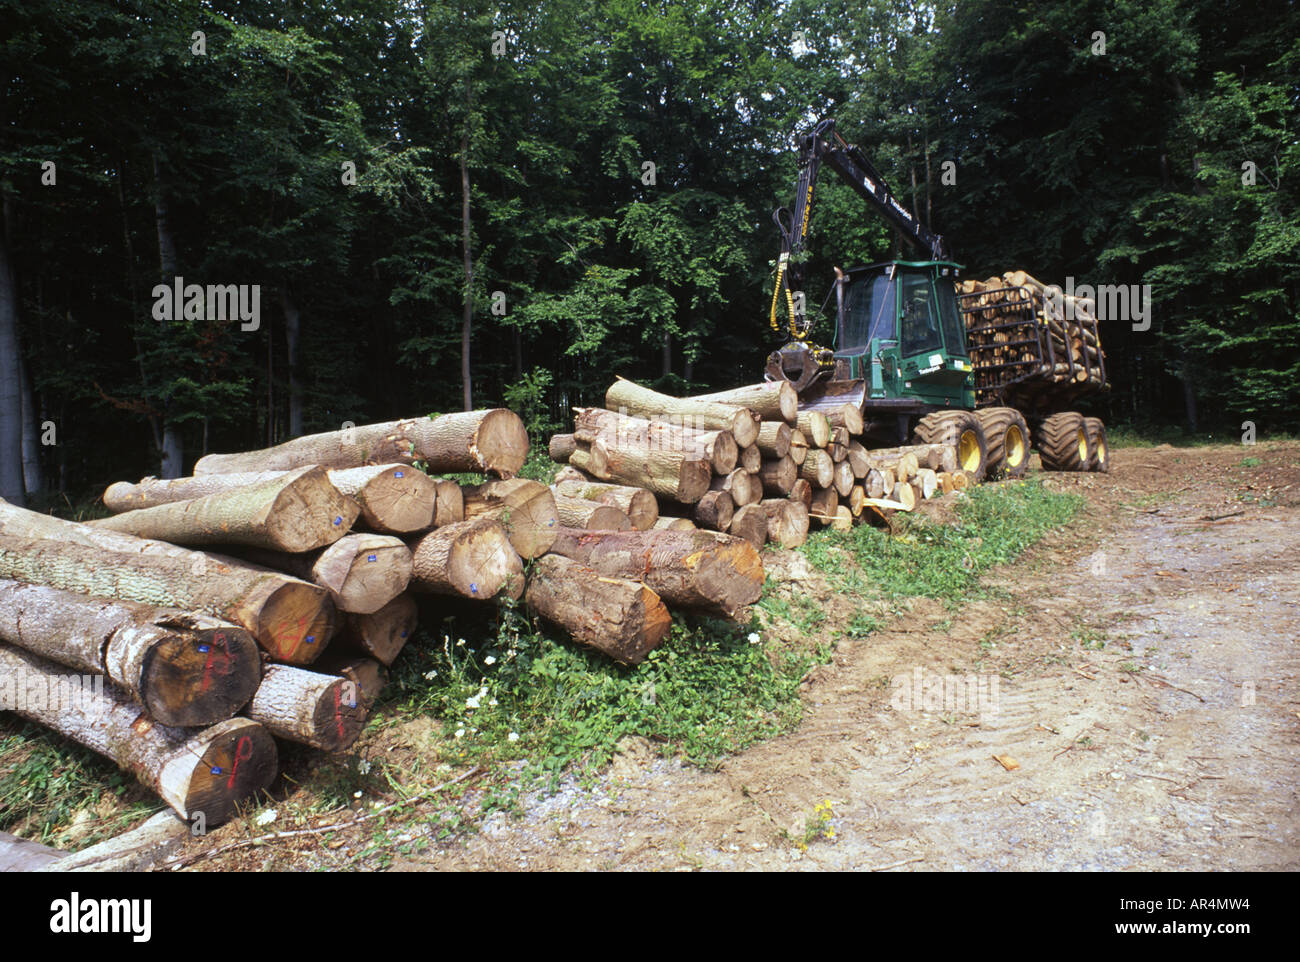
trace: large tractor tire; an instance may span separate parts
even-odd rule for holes
[[[988,460],[988,473],[990,477],[1020,478],[1024,476],[1028,467],[1030,444],[1030,431],[1022,414],[1014,408],[1004,407],[989,407],[976,412],[986,437]]]
[[[979,419],[972,411],[939,411],[927,415],[918,422],[913,433],[915,443],[953,445],[957,451],[958,468],[964,471],[972,484],[985,480],[988,468],[988,444]]]
[[[1076,412],[1065,412],[1050,416],[1043,421],[1037,435],[1037,442],[1043,469],[1051,471],[1088,471],[1092,457],[1092,449],[1082,416]]]
[[[1109,450],[1106,429],[1100,418],[1084,418],[1085,430],[1087,434],[1092,455],[1089,467],[1091,471],[1108,474],[1110,469]]]

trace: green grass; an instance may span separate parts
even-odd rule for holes
[[[1037,479],[971,489],[959,504],[955,523],[943,525],[918,516],[895,514],[897,529],[893,535],[870,526],[858,526],[847,532],[822,531],[811,536],[802,549],[812,565],[835,579],[845,579],[844,558],[851,558],[870,586],[887,598],[923,595],[956,605],[972,597],[982,573],[994,565],[1011,562],[1048,531],[1071,520],[1084,503],[1080,496],[1049,491]]]
[[[92,827],[78,835],[75,847],[80,848],[111,836],[164,807],[131,777],[111,762],[45,728],[13,718],[5,720],[0,728],[0,829],[21,828],[25,837],[67,848],[66,841],[60,837],[79,813],[90,814],[95,820]],[[90,810],[110,794],[125,803],[113,818],[101,819]]]
[[[637,667],[622,666],[541,630],[516,611],[504,610],[494,630],[451,622],[432,632],[426,632],[405,650],[383,699],[392,715],[430,714],[442,721],[447,737],[447,761],[464,763],[526,758],[547,770],[557,771],[575,763],[584,768],[599,767],[611,759],[621,738],[631,735],[649,738],[663,751],[702,765],[794,726],[801,715],[797,686],[811,663],[810,656],[778,653],[770,657],[751,626],[678,617],[670,638]]]
[[[1196,447],[1214,445],[1242,443],[1242,432],[1238,430],[1219,430],[1190,433],[1180,426],[1167,426],[1116,424],[1107,426],[1108,443],[1115,448],[1125,447],[1148,448],[1164,444],[1176,447]],[[1283,431],[1257,435],[1256,442],[1295,440],[1295,435]]]

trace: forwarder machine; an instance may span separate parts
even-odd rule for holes
[[[956,446],[959,464],[975,482],[988,477],[1020,477],[1027,471],[1032,437],[1046,470],[1107,471],[1109,462],[1103,423],[1067,409],[1082,395],[1107,387],[1095,318],[1076,319],[1049,312],[1042,289],[1004,284],[993,298],[981,290],[957,291],[962,267],[952,260],[942,237],[931,232],[898,199],[860,149],[849,145],[835,132],[833,120],[825,120],[799,139],[799,171],[793,208],[780,208],[772,215],[782,237],[769,323],[779,332],[778,308],[784,300],[790,341],[768,357],[766,378],[791,380],[800,396],[800,407],[827,410],[849,402],[862,409],[868,442],[884,446],[912,443],[944,443]],[[836,268],[833,286],[821,308],[825,314],[834,297],[837,336],[832,350],[809,341],[814,319],[804,312],[802,260],[817,177],[823,164],[836,173],[922,254],[923,259],[890,261],[846,270]],[[1093,347],[1074,357],[1068,345],[1088,338]]]

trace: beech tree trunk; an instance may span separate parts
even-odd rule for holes
[[[748,542],[760,551],[767,540],[768,517],[766,511],[756,502],[739,507],[735,510],[731,523],[728,527],[728,533]]]
[[[649,419],[666,417],[680,419],[681,426],[703,430],[729,430],[736,444],[742,448],[753,444],[757,438],[759,417],[750,410],[733,404],[669,396],[647,389],[620,377],[606,393],[605,408],[611,411]]]
[[[478,486],[463,489],[465,520],[484,518],[499,522],[508,535],[511,545],[521,559],[530,560],[543,554],[549,549],[558,525],[557,508],[553,494],[547,486],[532,480],[517,478],[511,480],[490,482]]]
[[[548,455],[554,462],[563,464],[568,462],[571,455],[577,447],[577,442],[573,433],[554,434],[548,443]]]
[[[454,595],[479,600],[491,600],[499,593],[516,600],[523,595],[524,585],[522,560],[512,546],[504,528],[494,520],[482,518],[445,525],[423,536],[412,545],[413,572],[411,586],[415,590],[438,594]]]
[[[106,684],[102,690],[82,685],[76,673],[20,649],[0,644],[0,703],[15,706],[16,714],[56,731],[115,762],[159,795],[175,811],[186,821],[201,814],[208,828],[223,824],[235,814],[237,804],[269,786],[277,773],[278,757],[274,741],[264,727],[246,718],[233,718],[198,732],[155,724],[124,694]]]
[[[774,495],[784,495],[790,493],[799,479],[799,469],[788,455],[786,457],[762,462],[757,476],[760,480],[763,492]]]
[[[463,491],[455,481],[435,478],[436,497],[433,521],[433,526],[437,527],[464,520],[464,514]]]
[[[70,669],[105,675],[160,723],[180,728],[210,725],[232,717],[250,700],[262,676],[261,657],[253,637],[247,631],[204,614],[92,597],[60,589],[0,580],[0,639]]]
[[[801,466],[806,459],[809,446],[807,438],[802,431],[796,429],[791,432],[791,440],[788,455],[797,466]]]
[[[406,590],[411,578],[412,565],[410,548],[396,536],[365,533],[348,535],[323,550],[297,555],[267,552],[250,552],[248,558],[252,562],[286,572],[326,588],[339,611],[364,614],[376,612]]]
[[[801,409],[797,419],[797,425],[812,448],[824,448],[830,439],[831,425],[825,414],[815,410]]]
[[[283,662],[306,664],[315,659],[336,629],[336,612],[327,592],[314,584],[226,557],[172,548],[176,553],[147,553],[156,542],[141,542],[145,547],[133,551],[95,546],[94,540],[77,541],[75,534],[66,540],[23,540],[7,533],[17,526],[6,523],[0,533],[0,577],[49,586],[95,596],[206,613],[248,629],[264,649]],[[115,538],[128,537],[112,532],[95,532]],[[86,527],[51,519],[72,529]]]
[[[734,501],[728,492],[720,490],[707,492],[696,505],[693,516],[694,520],[699,526],[718,531],[727,531],[735,511]]]
[[[839,502],[839,495],[833,487],[814,488],[811,496],[810,517],[824,524],[828,524],[834,519]]]
[[[578,498],[568,498],[555,493],[554,501],[559,524],[565,527],[601,530],[633,530],[633,525],[627,514],[615,507],[597,502]]]
[[[729,616],[760,598],[765,574],[757,550],[742,539],[708,531],[589,532],[563,528],[551,550],[597,570],[604,576],[642,581],[667,603],[716,611]]]
[[[425,529],[433,523],[438,482],[406,463],[328,470],[329,483],[341,494],[351,498],[360,505],[360,521],[372,529],[385,533],[403,533]],[[214,474],[165,480],[149,477],[137,483],[117,482],[106,489],[102,500],[110,510],[118,513],[184,501],[245,488],[257,484],[287,477],[290,471]]]
[[[667,637],[671,628],[671,617],[663,602],[655,592],[638,581],[610,576],[563,556],[552,554],[539,559],[530,569],[525,601],[539,615],[565,629],[575,641],[596,649],[623,663],[638,664]]]
[[[799,467],[799,476],[807,480],[816,488],[827,488],[833,484],[835,478],[834,463],[830,456],[825,450],[818,448],[808,449],[806,460]]]
[[[847,497],[854,485],[855,480],[851,464],[846,460],[833,463],[833,485],[840,496]]]
[[[793,548],[801,545],[806,541],[809,529],[809,510],[802,502],[785,499],[768,499],[758,503],[767,516],[767,540],[779,545],[783,548]]]
[[[658,503],[653,493],[643,488],[587,481],[562,481],[557,474],[557,483],[551,486],[557,496],[587,500],[617,508],[625,513],[637,530],[646,530],[652,526],[659,513]]]
[[[799,478],[794,483],[789,493],[788,499],[803,504],[805,508],[811,506],[812,488],[812,484],[805,479]]]
[[[684,504],[693,504],[708,490],[712,472],[710,462],[694,458],[687,452],[680,450],[621,449],[597,440],[590,444],[590,467],[583,463],[581,448],[572,455],[570,462],[581,469],[606,479],[644,488]],[[596,469],[602,455],[607,465],[603,474]]]
[[[337,492],[323,469],[316,467],[294,469],[282,477],[185,501],[144,508],[89,523],[97,527],[186,546],[236,544],[288,552],[310,551],[335,542],[347,532],[362,510],[357,502]]]
[[[597,408],[576,409],[574,444],[601,440],[607,448],[649,456],[651,452],[682,452],[688,459],[708,461],[714,472],[724,474],[735,468],[739,448],[730,432],[723,430],[704,431],[687,428],[665,421],[654,421]]]
[[[768,381],[716,393],[694,396],[687,400],[728,403],[747,408],[757,414],[765,421],[778,421],[793,425],[797,416],[800,401],[793,385],[787,381]],[[784,452],[775,456],[783,456]]]
[[[322,672],[340,677],[355,684],[363,708],[368,715],[389,679],[389,672],[386,666],[373,658],[363,657],[350,657],[345,654],[334,653],[331,649],[322,660],[323,664],[317,666]]]
[[[522,421],[511,411],[502,408],[445,414],[435,418],[418,418],[360,426],[300,437],[264,450],[229,454],[210,454],[200,459],[193,470],[195,475],[290,469],[311,465],[333,468],[350,468],[373,464],[425,462],[432,473],[489,473],[505,478],[513,477],[523,465],[528,452],[528,437]]]
[[[788,423],[777,421],[764,421],[760,426],[756,444],[762,454],[771,459],[779,459],[789,454],[793,432]]]
[[[248,709],[248,717],[263,726],[275,736],[331,752],[344,750],[354,742],[364,728],[366,712],[359,684],[338,676],[285,665],[269,665]]]
[[[661,516],[655,522],[651,530],[658,531],[687,531],[694,530],[699,527],[692,519],[683,517]]]
[[[348,614],[344,616],[342,628],[329,650],[344,653],[361,653],[374,659],[386,666],[390,666],[414,633],[418,623],[418,606],[413,596],[408,591],[398,596],[377,611],[366,614]]]
[[[748,473],[742,468],[738,468],[725,477],[712,478],[710,490],[726,492],[730,496],[735,508],[750,504],[761,499],[762,493],[761,481],[759,477]]]

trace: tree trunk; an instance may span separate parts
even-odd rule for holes
[[[348,614],[344,616],[342,627],[330,650],[344,653],[359,652],[372,658],[389,667],[413,635],[418,623],[418,606],[411,593],[406,591],[375,612],[367,614]]]
[[[796,466],[801,466],[806,459],[809,450],[809,446],[806,435],[801,431],[796,428],[792,432],[788,455]]]
[[[564,527],[600,530],[633,530],[633,525],[627,514],[615,507],[579,498],[568,498],[558,494],[552,489],[558,522]]]
[[[306,664],[315,658],[336,628],[335,609],[325,590],[295,578],[220,555],[200,552],[50,517],[0,503],[0,576],[105,597],[205,612],[247,628],[267,652],[284,661]]]
[[[652,530],[657,531],[688,531],[697,529],[698,526],[692,519],[683,517],[661,516],[655,522]]]
[[[438,527],[464,520],[464,513],[463,492],[456,482],[444,479],[438,479],[434,481],[437,493],[433,521],[433,526]]]
[[[299,362],[299,346],[301,319],[299,310],[286,284],[282,283],[279,288],[281,304],[285,319],[285,327],[289,393],[289,409],[288,432],[291,438],[301,436],[304,432],[303,401]]]
[[[284,665],[270,665],[248,709],[248,717],[263,726],[275,736],[331,752],[341,751],[352,745],[364,727],[366,712],[359,687],[354,681],[337,676]]]
[[[757,551],[744,540],[705,530],[629,532],[591,532],[562,529],[551,551],[596,569],[602,576],[641,580],[667,603],[716,611],[729,616],[758,599],[762,592],[765,573]]]
[[[373,464],[426,462],[431,473],[489,473],[508,478],[520,471],[528,452],[528,436],[521,420],[512,411],[501,408],[381,423],[300,437],[265,450],[228,454],[210,454],[200,459],[194,469],[195,475],[290,469],[313,465],[329,468],[350,468]]]
[[[552,461],[561,464],[566,464],[577,447],[577,441],[573,434],[562,433],[553,435],[548,443],[548,455]]]
[[[787,381],[769,381],[715,393],[693,396],[687,400],[718,402],[737,405],[747,408],[757,414],[765,421],[795,423],[799,407],[799,399],[793,385]]]
[[[800,502],[787,499],[769,499],[758,503],[767,516],[767,540],[786,548],[798,547],[806,541],[809,529],[809,512],[806,506]]]
[[[784,495],[790,493],[799,479],[799,469],[790,457],[786,456],[775,460],[766,460],[762,462],[757,476],[760,481],[763,492],[770,495]]]
[[[673,423],[697,430],[729,430],[737,446],[742,448],[753,444],[757,438],[759,421],[757,415],[747,409],[734,405],[688,398],[678,398],[656,392],[619,377],[606,393],[605,409],[619,413],[649,419],[674,419]]]
[[[710,485],[710,491],[725,492],[731,497],[734,507],[738,508],[759,501],[762,495],[762,485],[759,477],[748,473],[742,468],[738,468],[724,477],[713,478]]]
[[[278,759],[275,744],[268,731],[249,719],[234,718],[197,732],[156,724],[143,714],[141,708],[112,687],[83,687],[76,673],[16,648],[0,645],[0,702],[18,705],[15,713],[54,730],[108,758],[137,777],[186,820],[201,814],[209,828],[222,824],[235,815],[237,803],[250,798],[270,785],[277,773]]]
[[[598,650],[623,663],[638,664],[667,637],[671,627],[670,613],[655,592],[638,581],[605,575],[568,558],[552,554],[541,558],[529,571],[525,602],[542,617],[564,628],[574,640]]]
[[[847,497],[852,489],[855,480],[851,464],[846,460],[833,463],[833,485],[840,497]]]
[[[768,516],[758,502],[744,505],[735,510],[727,532],[733,536],[744,539],[758,550],[762,549],[767,539]]]
[[[0,497],[18,506],[26,504],[23,474],[23,423],[21,357],[18,327],[18,295],[15,278],[9,258],[5,227],[6,218],[0,221]],[[7,214],[8,198],[4,201]]]
[[[521,559],[530,560],[545,554],[550,547],[558,524],[555,498],[549,488],[539,482],[520,478],[492,482],[463,489],[465,520],[485,518],[498,521],[507,533],[511,545]]]
[[[696,504],[693,516],[694,520],[699,526],[718,531],[727,531],[735,511],[735,507],[732,497],[728,492],[711,490]]]
[[[594,501],[617,508],[627,514],[635,530],[648,530],[659,516],[658,503],[652,492],[643,488],[584,481],[561,481],[557,479],[557,483],[552,486],[558,496]]]
[[[155,192],[155,222],[159,248],[160,281],[165,284],[172,284],[178,272],[178,257],[170,221],[169,209],[157,154],[152,155]],[[171,421],[169,405],[164,404],[162,414],[162,443],[160,476],[164,478],[175,478],[183,475],[183,445],[179,427]],[[164,326],[170,322],[163,320],[158,323]]]
[[[834,518],[839,501],[838,493],[833,487],[819,488],[814,487],[811,497],[810,516],[824,524],[828,524]]]
[[[833,484],[835,478],[834,463],[830,456],[823,448],[810,448],[807,453],[807,457],[799,468],[799,476],[807,480],[816,488],[827,488]]]
[[[590,444],[591,457],[589,461],[581,458],[582,450],[576,451],[569,461],[584,470],[591,468],[592,472],[606,479],[644,488],[684,504],[693,504],[708,490],[712,472],[710,462],[692,458],[689,454],[680,450],[649,450],[621,449],[597,440]],[[595,471],[601,458],[605,461],[605,474]]]
[[[810,507],[812,494],[812,484],[805,479],[797,478],[789,492],[788,499],[802,504],[806,508]]]
[[[464,275],[463,308],[461,347],[462,400],[464,412],[473,412],[470,352],[473,314],[474,280],[471,241],[470,179],[468,169],[468,133],[462,133],[460,145],[460,166],[462,201],[462,240]]]
[[[691,460],[709,461],[713,473],[726,474],[735,468],[738,452],[736,443],[730,432],[724,430],[704,431],[681,427],[666,421],[656,421],[615,413],[601,408],[581,408],[576,410],[574,438],[575,443],[590,443],[600,439],[607,448],[649,457],[651,452],[682,452]]]
[[[825,448],[830,439],[831,425],[826,415],[819,411],[805,409],[801,409],[798,414],[797,423],[798,428],[803,434],[811,448],[816,449]]]
[[[20,360],[19,367],[21,383],[22,421],[22,463],[24,487],[28,496],[38,496],[44,491],[44,481],[40,453],[41,422],[35,402],[34,394],[27,369],[27,365]]]
[[[751,474],[756,474],[760,471],[763,461],[763,456],[760,448],[755,444],[741,450],[738,463],[745,471]]]
[[[522,595],[524,588],[522,561],[512,546],[505,530],[498,522],[484,518],[459,522],[435,529],[412,545],[413,572],[411,586],[413,590],[490,601],[500,592],[516,600]]]
[[[0,580],[0,639],[68,668],[106,676],[162,724],[178,727],[195,727],[214,724],[235,715],[250,700],[262,676],[261,657],[254,639],[246,630],[202,614],[92,597],[51,587]]]
[[[347,535],[325,549],[302,554],[255,551],[249,552],[248,557],[252,562],[289,573],[327,589],[339,611],[360,614],[374,613],[406,590],[411,578],[411,553],[406,544],[394,536],[362,533]]]
[[[760,424],[759,432],[756,444],[762,454],[769,458],[778,459],[785,457],[790,451],[792,436],[792,430],[788,424],[780,421],[765,421]]]
[[[351,657],[331,651],[322,659],[323,664],[316,666],[321,672],[339,676],[354,683],[362,707],[368,715],[389,679],[388,667],[373,658],[361,657]],[[348,690],[349,696],[354,690]]]
[[[240,545],[287,552],[311,551],[334,542],[346,534],[361,511],[359,504],[336,491],[323,468],[299,468],[280,477],[190,500],[136,510],[91,522],[92,526],[185,546]]]

